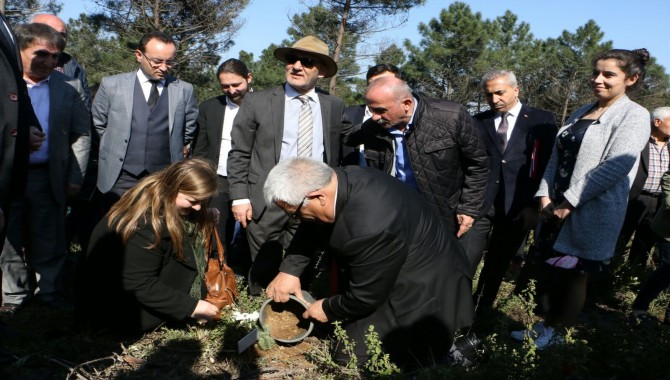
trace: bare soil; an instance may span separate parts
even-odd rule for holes
[[[302,318],[302,314],[305,310],[304,306],[294,301],[290,301],[284,304],[271,302],[265,312],[264,325],[268,329],[270,334],[274,339],[287,340],[292,340],[297,338],[304,334],[308,329],[310,322]]]

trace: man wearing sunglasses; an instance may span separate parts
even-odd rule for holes
[[[140,39],[135,55],[139,66],[139,70],[103,78],[92,105],[93,123],[100,138],[99,167],[97,186],[103,195],[102,204],[103,211],[109,209],[122,195],[142,178],[184,158],[185,147],[190,144],[196,133],[198,111],[193,86],[170,75],[170,71],[175,66],[176,44],[171,37],[161,32],[149,32]]]
[[[250,273],[250,294],[259,295],[261,288],[271,281],[276,273],[283,251],[292,238],[295,225],[283,211],[273,204],[267,206],[263,199],[263,185],[269,172],[279,161],[298,156],[311,158],[336,167],[340,159],[339,147],[341,131],[350,125],[344,116],[344,104],[341,99],[315,90],[318,79],[332,77],[337,71],[337,65],[329,55],[328,47],[324,42],[311,35],[298,40],[292,47],[281,47],[275,50],[274,56],[285,64],[286,83],[266,90],[247,94],[244,103],[234,121],[232,132],[232,143],[227,166],[233,216],[246,228],[253,263]]]

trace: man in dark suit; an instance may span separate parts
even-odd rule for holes
[[[628,258],[629,263],[645,265],[648,256],[658,239],[650,228],[651,222],[662,203],[661,177],[669,168],[670,160],[668,146],[670,135],[670,107],[661,107],[654,110],[651,115],[651,133],[649,141],[640,154],[640,162],[637,173],[630,191],[625,220],[620,234],[619,245],[624,248],[635,233]]]
[[[299,40],[291,47],[282,47],[275,50],[274,56],[286,64],[286,84],[246,95],[244,103],[234,121],[232,132],[232,144],[227,167],[233,216],[246,230],[253,262],[250,274],[250,293],[257,294],[275,276],[283,251],[292,237],[295,226],[291,225],[285,213],[274,204],[266,205],[263,200],[262,189],[268,173],[279,161],[298,156],[310,157],[336,167],[339,163],[339,149],[341,133],[349,124],[344,115],[344,104],[341,99],[315,91],[318,79],[333,76],[337,71],[337,64],[328,54],[328,46],[323,42],[310,35]]]
[[[482,217],[476,221],[466,244],[466,252],[470,260],[471,274],[475,273],[487,243],[489,247],[484,267],[479,278],[476,295],[479,307],[488,308],[492,307],[502,280],[512,258],[522,248],[529,230],[536,225],[537,206],[534,197],[551,153],[557,129],[555,118],[550,112],[530,107],[518,101],[519,88],[515,76],[511,71],[500,70],[486,73],[482,79],[482,85],[490,110],[476,115],[489,159],[490,171]]]
[[[0,11],[0,110],[0,150],[0,230],[4,229],[5,216],[11,196],[22,194],[26,179],[29,151],[39,149],[44,138],[41,132],[41,127],[32,107],[25,82],[22,75],[23,68],[17,41],[4,15]]]
[[[217,166],[218,184],[218,194],[211,199],[210,206],[216,208],[220,213],[217,229],[221,238],[226,246],[228,264],[238,271],[237,265],[249,267],[248,258],[232,256],[243,256],[233,254],[231,247],[235,225],[235,220],[231,217],[227,165],[228,156],[231,146],[231,135],[233,123],[245,96],[250,90],[250,84],[252,80],[252,74],[244,63],[239,60],[233,58],[225,61],[218,67],[216,75],[224,95],[208,99],[200,104],[198,121],[199,131],[194,147],[193,156],[197,158],[207,158]]]
[[[296,158],[279,163],[269,174],[265,187],[265,199],[268,204],[275,203],[289,215],[302,221],[276,277],[266,289],[267,296],[277,302],[286,302],[290,293],[302,298],[300,276],[310,262],[309,252],[320,243],[327,243],[331,251],[343,265],[349,281],[347,291],[312,303],[303,316],[322,322],[341,321],[348,336],[355,344],[355,353],[360,365],[370,356],[366,351],[365,337],[371,325],[379,335],[384,349],[397,364],[426,364],[442,359],[451,346],[456,329],[469,325],[472,321],[471,279],[468,274],[468,263],[463,251],[453,234],[446,229],[439,215],[418,193],[408,186],[381,172],[353,166],[333,170],[324,164],[310,159]],[[345,363],[348,359],[340,344],[335,356],[336,361]]]
[[[103,208],[108,209],[129,189],[146,176],[184,158],[187,149],[196,134],[198,113],[193,86],[170,75],[177,51],[175,41],[164,33],[156,31],[145,34],[140,40],[135,55],[140,69],[132,72],[103,77],[92,106],[93,123],[100,138],[97,187],[103,195]]]
[[[33,23],[21,25],[15,28],[24,70],[23,74],[35,112],[47,137],[41,148],[30,155],[26,189],[22,196],[13,197],[10,207],[6,241],[0,256],[0,266],[2,270],[3,309],[17,308],[33,295],[30,285],[28,268],[34,268],[37,282],[36,297],[47,304],[58,302],[62,291],[61,271],[65,262],[65,211],[66,199],[75,195],[83,182],[90,148],[90,119],[80,82],[76,79],[53,70],[64,45],[64,38],[49,25]],[[24,260],[23,247],[27,247]]]
[[[364,153],[364,144],[357,147],[349,147],[343,144],[341,147],[342,166],[353,165],[367,166]],[[402,80],[402,76],[399,68],[391,64],[378,64],[369,68],[366,74],[366,81],[368,86],[373,80],[387,76],[393,76]],[[350,106],[345,109],[345,114],[348,120],[354,125],[360,124],[368,120],[372,115],[365,103],[364,105]]]

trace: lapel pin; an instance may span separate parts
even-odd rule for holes
[[[18,101],[18,95],[15,93],[9,93],[9,99],[12,101],[16,101],[14,102]]]

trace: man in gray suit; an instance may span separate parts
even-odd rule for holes
[[[137,71],[104,77],[97,92],[92,106],[93,122],[100,139],[97,188],[103,193],[103,208],[107,209],[142,178],[184,158],[186,146],[190,144],[196,132],[198,112],[192,84],[174,78],[168,73],[175,64],[176,46],[173,38],[161,32],[150,32],[141,37],[135,56],[140,66]]]
[[[32,267],[36,273],[37,285],[35,292],[38,299],[48,304],[58,301],[62,290],[60,273],[65,260],[64,224],[66,197],[75,195],[79,189],[84,177],[90,149],[90,119],[85,103],[83,90],[79,81],[53,70],[65,44],[62,36],[49,26],[42,24],[25,24],[15,28],[24,70],[23,78],[27,84],[32,104],[46,137],[40,149],[31,154],[25,193],[12,199],[7,227],[7,236],[0,259],[2,274],[3,306],[1,312],[12,315],[33,293],[30,287],[28,267]],[[25,262],[21,251],[24,247],[29,247]]]
[[[275,277],[284,250],[291,241],[296,224],[275,204],[266,205],[263,196],[263,185],[268,174],[278,161],[298,156],[310,157],[336,167],[339,161],[339,146],[343,129],[348,130],[349,123],[344,116],[344,104],[341,99],[315,91],[318,79],[332,77],[337,71],[337,65],[329,55],[327,44],[312,36],[308,36],[299,40],[291,47],[281,47],[274,51],[275,57],[286,64],[286,84],[245,95],[244,103],[234,121],[232,132],[232,144],[227,165],[233,216],[246,229],[253,263],[250,272],[250,292],[255,295]]]

